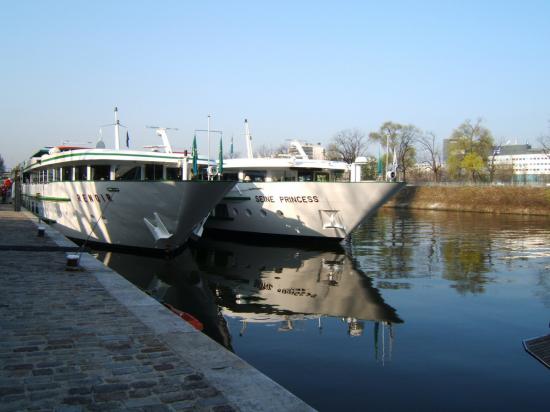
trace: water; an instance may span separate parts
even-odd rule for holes
[[[206,240],[171,261],[137,256],[100,252],[99,257],[138,286],[200,320],[206,333],[319,410],[499,410],[547,410],[550,385],[550,371],[523,350],[522,339],[550,333],[550,219],[543,217],[435,212],[403,212],[384,210],[360,227],[343,247],[330,250],[279,247]]]

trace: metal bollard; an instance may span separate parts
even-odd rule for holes
[[[69,270],[73,270],[77,268],[78,268],[80,255],[76,254],[67,254],[66,257],[67,261],[66,262],[66,268]]]

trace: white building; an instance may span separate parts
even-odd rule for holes
[[[496,154],[494,161],[496,166],[512,165],[515,181],[522,182],[536,182],[543,183],[550,182],[550,156],[541,149],[534,149],[528,144],[522,145],[504,145],[494,148]]]

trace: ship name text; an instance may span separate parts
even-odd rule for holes
[[[259,203],[274,203],[278,200],[281,203],[318,203],[319,201],[318,196],[278,196],[278,197],[271,195],[264,196],[260,195],[255,197],[255,201]]]
[[[79,202],[92,203],[96,202],[99,203],[104,203],[113,201],[112,195],[107,193],[108,194],[84,194],[86,193],[78,194],[77,192],[76,197]]]

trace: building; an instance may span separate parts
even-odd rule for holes
[[[521,145],[515,144],[513,145],[502,145],[494,148],[494,163],[496,167],[509,165],[513,171],[513,180],[518,183],[550,183],[550,155],[546,154],[543,149],[534,149],[528,144]]]

